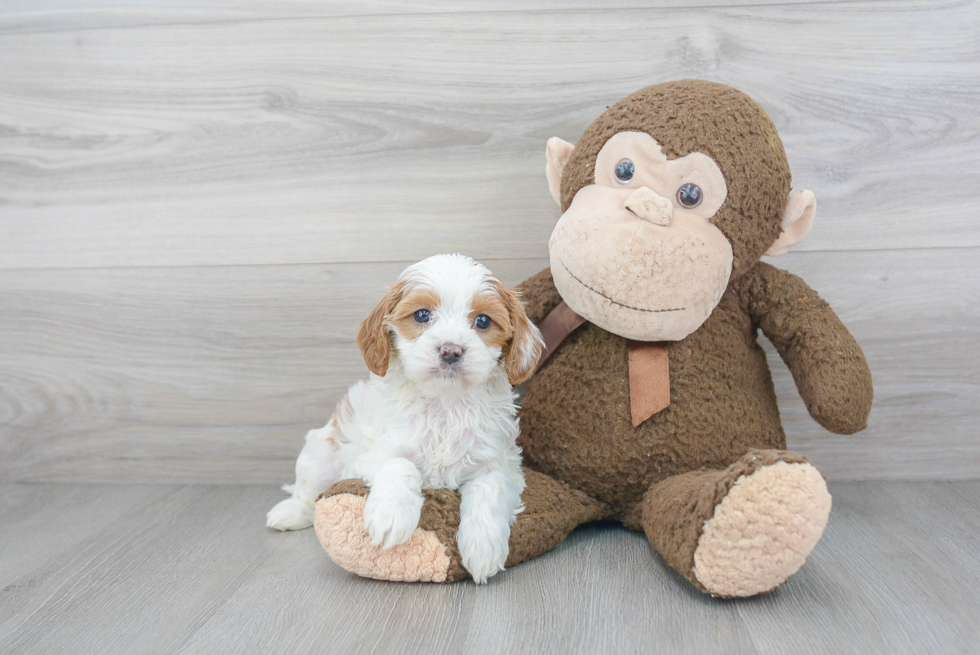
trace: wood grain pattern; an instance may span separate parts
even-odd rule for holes
[[[323,425],[346,386],[367,373],[354,343],[355,328],[403,267],[402,263],[307,266],[0,271],[0,303],[7,317],[0,325],[0,480],[41,481],[287,482],[291,479],[294,460],[306,430]],[[831,479],[971,479],[980,471],[980,444],[976,439],[976,398],[980,396],[980,363],[969,354],[980,351],[980,249],[791,254],[773,261],[802,276],[830,302],[864,347],[874,375],[876,397],[868,431],[852,436],[831,435],[808,417],[787,368],[769,347],[770,361],[791,449],[809,455]],[[545,260],[510,260],[492,263],[505,282],[513,284],[548,265]]]
[[[141,507],[172,492],[174,488],[157,485],[141,485],[121,494],[119,485],[91,485],[0,485],[0,587],[5,593],[13,593],[8,583],[27,574],[39,563],[51,559],[66,557],[76,545],[98,534],[110,523],[130,516]]]
[[[17,579],[0,598],[0,614],[5,620],[0,641],[8,652],[157,652],[160,645],[179,643],[193,633],[258,566],[273,554],[279,543],[266,528],[250,529],[250,524],[264,524],[258,506],[269,497],[269,489],[224,487],[216,489],[196,488],[173,488],[166,497],[145,502],[130,515],[115,520],[99,533],[79,542],[70,552],[50,559]],[[124,486],[117,493],[130,491]]]
[[[368,374],[354,342],[357,324],[374,306],[407,263],[369,265],[7,271],[0,273],[0,305],[6,318],[0,322],[0,479],[63,481],[98,480],[238,482],[286,480],[306,430],[323,425],[347,386]],[[497,262],[503,282],[513,285],[548,265],[543,259]]]
[[[491,12],[592,10],[596,4],[590,0],[498,0],[490,6],[483,2],[459,0],[419,0],[409,3],[392,0],[359,0],[356,5],[342,0],[283,0],[273,3],[263,0],[213,0],[203,5],[192,0],[170,0],[166,3],[150,0],[8,0],[0,6],[0,32],[36,32],[53,30],[131,27],[163,24],[253,20],[281,20],[285,18],[309,18],[342,17],[353,15],[392,15],[450,13],[481,14]],[[837,3],[856,0],[753,0],[746,2],[727,0],[699,0],[698,5],[702,7],[750,5]],[[644,8],[665,9],[683,7],[687,4],[679,0],[646,0],[638,5]],[[637,9],[638,3],[622,2],[620,9]],[[617,8],[615,4],[607,3],[606,9]]]
[[[329,562],[311,531],[277,534],[262,526],[262,511],[279,497],[274,489],[249,487],[161,487],[162,497],[139,505],[140,511],[108,521],[98,534],[74,538],[81,525],[71,520],[79,506],[63,506],[46,517],[72,545],[62,551],[50,544],[60,538],[52,529],[42,536],[13,531],[10,544],[33,553],[22,574],[0,596],[0,642],[8,652],[299,653],[315,652],[492,653],[756,653],[760,655],[836,653],[975,653],[980,640],[975,619],[980,609],[980,563],[975,546],[980,530],[974,509],[980,500],[980,483],[831,483],[834,507],[825,535],[801,571],[773,594],[740,601],[715,600],[694,590],[651,551],[643,535],[600,522],[580,529],[555,551],[499,574],[488,586],[395,584],[356,578]],[[82,485],[30,488],[35,495],[86,492]],[[140,486],[116,485],[117,506],[144,492]]]
[[[819,226],[802,248],[816,250],[978,246],[975,213],[980,197],[980,82],[977,2],[905,2],[669,9],[586,10],[382,15],[172,24],[5,35],[0,49],[0,268],[261,264],[410,261],[434,251],[461,250],[479,259],[542,258],[556,214],[542,174],[544,141],[554,134],[573,141],[605,106],[641,86],[672,78],[699,77],[732,83],[753,95],[771,113],[786,143],[797,185],[814,188],[821,203]]]
[[[798,253],[775,263],[798,272],[828,298],[865,348],[875,377],[876,401],[869,430],[852,438],[829,435],[809,419],[783,364],[768,350],[791,448],[807,454],[833,479],[966,479],[980,476],[978,325],[980,166],[978,1],[735,2],[708,0],[690,8],[671,0],[593,10],[582,0],[505,1],[492,9],[455,0],[428,0],[408,6],[381,0],[352,5],[331,0],[168,2],[109,0],[17,0],[0,5],[0,481],[280,482],[288,479],[303,432],[324,422],[342,391],[365,371],[353,345],[353,328],[404,264],[441,251],[463,251],[485,261],[511,284],[547,265],[547,240],[558,213],[545,188],[544,141],[553,134],[572,141],[607,104],[642,86],[671,78],[698,76],[744,88],[765,106],[782,133],[798,186],[813,188],[821,202],[817,225]]]

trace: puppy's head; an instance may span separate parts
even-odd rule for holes
[[[431,257],[407,268],[379,304],[360,325],[358,343],[369,369],[380,377],[386,375],[392,354],[397,357],[407,377],[431,394],[462,392],[485,383],[495,369],[502,366],[511,384],[519,384],[531,377],[543,347],[540,331],[527,319],[522,302],[513,291],[505,287],[482,265],[465,256],[454,254]]]

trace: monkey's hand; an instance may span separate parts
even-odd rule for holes
[[[740,280],[739,291],[754,321],[773,344],[790,370],[811,416],[826,429],[839,434],[852,434],[866,428],[873,397],[871,374],[860,346],[827,303],[799,277],[765,263],[759,263]]]

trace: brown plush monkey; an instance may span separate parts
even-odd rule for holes
[[[808,190],[790,195],[790,171],[780,139],[766,113],[744,93],[723,85],[687,80],[644,88],[612,106],[588,128],[576,146],[553,138],[547,148],[549,187],[564,211],[550,240],[551,267],[522,285],[529,317],[541,325],[551,350],[527,388],[520,419],[527,477],[526,508],[511,531],[509,566],[553,549],[579,524],[601,518],[620,520],[629,529],[641,530],[667,562],[699,589],[720,596],[748,596],[772,590],[800,567],[822,534],[832,504],[822,476],[804,457],[787,452],[766,358],[755,338],[760,328],[787,363],[811,415],[828,430],[847,435],[865,428],[872,398],[871,377],[862,351],[829,306],[799,278],[760,261],[762,254],[781,255],[805,237],[815,215],[815,198]],[[458,521],[458,494],[446,491],[428,492],[420,528],[410,542],[383,552],[361,539],[364,484],[344,480],[317,502],[316,530],[327,551],[342,566],[362,575],[384,579],[450,581],[466,577],[453,537]]]

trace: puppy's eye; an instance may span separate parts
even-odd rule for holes
[[[624,158],[617,163],[615,169],[615,175],[618,182],[625,185],[633,179],[635,172],[635,165],[630,159]]]
[[[692,183],[688,183],[681,186],[678,190],[676,195],[677,201],[681,206],[690,209],[699,205],[704,197],[701,188],[697,185]]]
[[[491,319],[487,316],[482,314],[477,316],[474,322],[475,327],[482,330],[485,330],[489,328],[491,324]]]
[[[420,309],[414,313],[414,320],[418,323],[422,324],[427,323],[430,319],[430,314],[429,310],[424,309]]]

